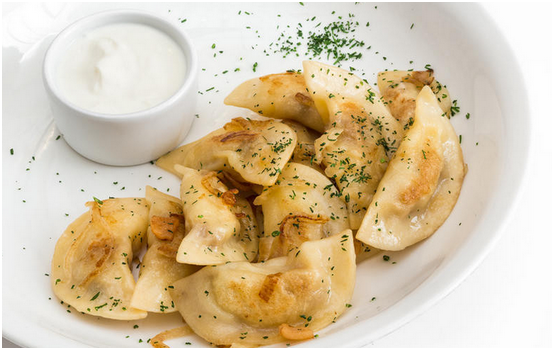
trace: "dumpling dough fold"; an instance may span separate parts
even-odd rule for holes
[[[295,120],[306,126],[323,133],[324,125],[322,118],[315,107],[314,102],[306,90],[306,86],[303,74],[296,72],[287,72],[285,73],[267,75],[244,82],[236,88],[225,98],[224,103],[229,105],[246,108],[266,117]]]
[[[264,217],[264,237],[260,239],[260,252],[259,261],[264,261],[276,257],[285,256],[290,252],[297,249],[304,242],[310,240],[318,240],[341,232],[349,228],[348,213],[346,206],[335,187],[327,177],[310,167],[292,162],[287,164],[275,185],[265,188],[260,196],[255,199],[254,204],[262,206]]]
[[[131,301],[131,306],[140,309],[157,313],[168,313],[177,311],[168,290],[172,288],[172,283],[197,271],[197,266],[179,263],[176,260],[177,251],[185,234],[185,226],[182,208],[180,199],[158,191],[150,186],[146,187],[146,200],[150,208],[149,214],[148,241],[148,249],[142,259],[139,276]]]
[[[176,258],[178,262],[199,265],[221,264],[233,261],[251,261],[258,255],[258,247],[259,235],[256,218],[250,205],[247,200],[241,197],[236,189],[229,189],[218,177],[217,172],[202,170],[198,170],[177,166],[177,170],[182,174],[181,197],[185,219],[185,227],[186,235],[180,244]]]
[[[316,62],[305,62],[306,82],[316,101],[320,104],[319,109],[321,114],[326,113],[329,122],[325,133],[315,141],[315,161],[325,166],[325,174],[332,179],[340,190],[349,210],[350,225],[353,230],[358,229],[388,164],[387,145],[397,145],[397,121],[390,114],[387,108],[382,102],[376,92],[365,82],[348,72],[341,69]],[[393,138],[392,142],[385,142],[386,137]]]
[[[436,96],[440,106],[445,115],[450,116],[451,108],[451,100],[450,95],[447,89],[435,79],[433,70],[421,71],[386,71],[378,73],[377,84],[383,98],[384,103],[388,106],[392,114],[400,123],[403,126],[401,134],[403,135],[413,122],[415,110],[415,102],[419,93],[424,86],[430,86]]]
[[[140,251],[146,242],[149,206],[143,198],[120,198],[86,203],[90,210],[71,223],[59,239],[56,245],[52,263],[51,281],[54,292],[58,298],[81,312],[107,318],[123,320],[141,319],[147,316],[147,312],[130,306],[131,298],[136,285],[130,267],[134,255]]]
[[[288,126],[276,120],[249,120],[242,118],[236,118],[221,128],[196,141],[180,147],[163,156],[157,160],[156,164],[160,167],[179,176],[181,175],[174,169],[176,164],[195,169],[219,171],[225,170],[235,176],[237,180],[244,180],[251,183],[266,186],[273,184],[277,179],[279,173],[291,157],[295,148],[297,141],[296,133]]]
[[[351,299],[354,287],[356,270],[353,238],[350,229],[336,235],[317,241],[309,241],[302,244],[299,250],[284,257],[272,259],[264,263],[253,264],[242,262],[206,267],[194,274],[176,282],[171,294],[183,318],[196,334],[215,345],[225,345],[240,344],[246,346],[268,345],[286,341],[313,338],[313,333],[332,323],[345,311]]]
[[[356,236],[358,240],[383,250],[401,250],[426,238],[433,234],[449,216],[457,201],[465,174],[465,167],[462,152],[458,138],[452,126],[442,110],[430,87],[424,86],[416,100],[414,122],[406,134],[404,140],[388,167]]]

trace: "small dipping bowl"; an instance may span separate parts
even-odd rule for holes
[[[193,121],[196,101],[198,64],[197,57],[190,40],[184,32],[163,19],[145,12],[132,10],[117,10],[98,13],[81,19],[67,27],[54,39],[45,56],[43,68],[43,79],[55,121],[66,142],[77,152],[88,159],[107,165],[126,166],[141,164],[155,159],[178,146],[185,138]],[[186,66],[186,75],[181,86],[173,95],[163,102],[150,108],[136,112],[123,114],[108,114],[91,111],[75,105],[68,100],[61,91],[56,80],[58,66],[74,40],[91,30],[108,25],[120,23],[128,23],[146,25],[156,29],[169,36],[183,50]]]

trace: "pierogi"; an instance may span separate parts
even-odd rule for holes
[[[83,313],[114,319],[127,320],[146,318],[147,314],[145,310],[137,309],[130,306],[135,286],[135,282],[131,270],[131,263],[146,242],[149,206],[144,198],[120,198],[118,199],[98,200],[86,203],[90,210],[71,223],[57,242],[52,261],[51,281],[54,292],[59,299]]]
[[[194,333],[215,346],[249,347],[308,340],[316,337],[316,332],[337,321],[350,305],[356,278],[356,266],[380,252],[401,250],[431,236],[449,216],[459,196],[466,171],[460,142],[450,122],[451,98],[447,89],[435,79],[433,71],[386,71],[378,74],[376,91],[369,82],[345,70],[319,62],[305,61],[302,70],[269,75],[249,80],[238,86],[225,100],[225,104],[249,109],[259,114],[261,119],[236,118],[204,137],[175,149],[157,160],[156,165],[178,176],[181,183],[178,199],[146,185],[146,198],[116,198],[87,202],[89,210],[70,224],[57,242],[52,262],[51,284],[56,296],[82,313],[113,319],[128,320],[145,318],[149,313],[168,313],[178,311],[186,323],[151,338],[153,347],[166,347],[165,340]],[[139,269],[137,283],[133,277],[131,263]]]
[[[196,273],[176,282],[170,293],[186,323],[200,336],[214,345],[222,346],[237,345],[242,347],[264,345],[293,340],[305,340],[313,338],[315,332],[335,321],[346,309],[353,293],[356,269],[353,236],[349,229],[329,237],[315,241],[304,242],[297,251],[291,252],[289,256],[271,259],[263,263],[238,262],[214,266],[208,266]]]
[[[278,121],[272,120],[249,120],[242,118],[235,118],[223,127],[196,141],[178,148],[163,156],[156,162],[158,166],[179,176],[181,175],[174,169],[176,164],[195,169],[219,171],[227,171],[234,175],[236,179],[264,186],[274,185],[279,173],[291,157],[297,142],[296,133],[288,126]]]
[[[465,167],[462,152],[458,138],[452,126],[442,110],[430,87],[424,86],[416,100],[414,122],[408,131],[399,149],[390,163],[368,210],[356,237],[360,241],[383,250],[401,250],[426,238],[433,234],[449,215],[457,201],[465,174]]]
[[[311,240],[318,240],[343,231],[349,228],[348,213],[346,206],[335,187],[327,177],[313,169],[301,164],[290,162],[284,169],[275,185],[265,188],[260,196],[255,199],[254,204],[261,205],[264,216],[264,237],[260,239],[259,261],[265,261],[272,258],[284,256],[297,249],[303,242]]]
[[[176,257],[177,262],[199,265],[205,265],[222,264],[234,261],[251,261],[257,256],[259,235],[257,223],[250,205],[247,200],[238,195],[238,190],[234,189],[229,190],[217,176],[217,172],[202,170],[198,170],[177,166],[177,170],[182,174],[181,196],[185,219],[185,227],[186,235],[181,242]]]
[[[185,235],[185,227],[182,206],[179,199],[147,186],[146,191],[146,200],[150,208],[149,213],[149,225],[147,233],[147,242],[148,248],[140,264],[139,276],[131,300],[131,307],[155,313],[168,313],[177,311],[169,294],[173,282],[197,271],[198,267],[193,265],[183,264],[176,261],[177,251]]]

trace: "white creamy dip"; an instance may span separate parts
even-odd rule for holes
[[[120,23],[103,26],[92,30],[74,40],[59,63],[56,74],[57,85],[67,100],[81,108],[96,112],[110,114],[123,114],[141,111],[160,104],[176,93],[185,80],[186,64],[184,53],[174,40],[160,30],[146,25],[131,23]]]

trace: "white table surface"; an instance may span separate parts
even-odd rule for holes
[[[533,128],[531,164],[524,190],[517,207],[516,214],[496,246],[474,273],[448,296],[424,313],[396,331],[367,345],[373,347],[552,347],[552,258],[553,210],[552,135],[553,117],[552,108],[547,108],[554,96],[552,86],[553,76],[552,35],[553,5],[549,2],[537,3],[487,3],[483,5],[506,35],[524,71],[532,114]],[[18,347],[3,338],[2,347]]]

